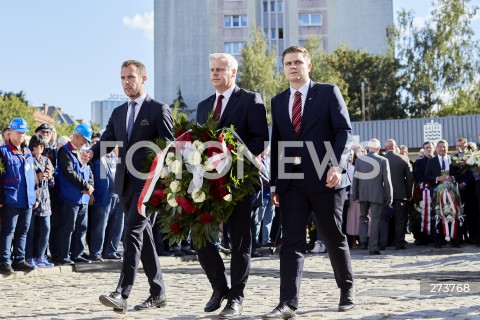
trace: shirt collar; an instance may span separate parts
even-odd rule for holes
[[[219,95],[223,95],[225,101],[228,101],[233,92],[236,85],[234,84],[229,88],[222,94],[221,94],[217,92],[216,93],[216,98],[217,100]]]
[[[145,93],[143,94],[134,100],[132,100],[136,102],[138,107],[140,107],[143,103],[146,98],[147,93]],[[130,100],[129,104],[129,106],[131,102]]]
[[[309,80],[297,90],[293,88],[290,85],[290,92],[292,97],[296,92],[297,91],[301,92],[302,96],[305,97],[307,96],[308,90],[310,87],[311,80]]]

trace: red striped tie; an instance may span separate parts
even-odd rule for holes
[[[294,128],[297,135],[298,136],[300,131],[302,118],[302,107],[301,92],[297,91],[296,92],[294,98],[292,110],[292,123]]]

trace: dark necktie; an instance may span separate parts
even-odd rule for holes
[[[444,171],[446,167],[445,160],[445,158],[442,158],[441,170]]]
[[[298,137],[300,131],[302,118],[302,113],[301,115],[302,107],[301,92],[297,91],[296,92],[294,98],[292,109],[292,123],[295,131]]]
[[[133,128],[135,115],[135,107],[137,103],[134,101],[133,100],[130,104],[131,109],[128,121],[127,130],[127,139],[130,140],[131,134]]]
[[[224,97],[223,95],[219,95],[217,101],[216,107],[214,113],[214,119],[217,121],[219,121],[221,113],[222,107],[222,101]]]

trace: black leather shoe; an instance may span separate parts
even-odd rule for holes
[[[252,258],[257,258],[262,257],[264,256],[260,253],[255,251],[256,252],[252,252],[251,255]]]
[[[9,275],[15,274],[15,272],[11,266],[10,264],[9,264],[4,263],[0,264],[0,274]]]
[[[113,308],[115,312],[122,313],[126,313],[127,309],[127,303],[126,299],[123,298],[120,293],[114,292],[113,292],[109,295],[103,295],[99,296],[99,301],[105,306]]]
[[[205,306],[204,309],[205,312],[212,312],[220,308],[222,303],[224,299],[226,299],[228,292],[228,288],[227,288],[223,290],[214,290],[210,299]]]
[[[296,316],[295,312],[296,311],[291,308],[285,303],[280,303],[277,307],[270,312],[262,316],[262,319],[288,319],[293,318]]]
[[[228,319],[236,317],[241,315],[243,308],[242,304],[235,302],[233,302],[229,301],[225,307],[221,312],[219,315],[219,319]]]
[[[162,295],[156,296],[150,295],[144,302],[138,305],[134,306],[135,311],[136,310],[142,310],[152,308],[159,308],[165,306],[166,306],[166,297],[164,294],[160,294]]]
[[[365,250],[369,249],[368,248],[368,245],[365,243],[361,243],[360,245],[360,249]]]
[[[24,260],[20,262],[16,262],[12,263],[11,267],[16,271],[24,271],[29,272],[33,270],[37,269],[37,267],[28,263]]]
[[[375,251],[370,251],[370,255],[381,255],[381,252],[377,250],[373,250]]]
[[[79,257],[78,257],[74,259],[73,258],[73,262],[77,264],[81,263],[84,264],[88,264],[92,263],[92,261],[81,256]]]
[[[395,250],[401,250],[406,249],[406,246],[402,244],[402,245],[395,246]]]
[[[339,304],[338,311],[342,312],[353,309],[355,305],[355,289],[353,286],[349,289],[342,289],[341,291],[340,300]]]
[[[379,245],[378,247],[380,251],[383,251],[387,248],[383,245]]]

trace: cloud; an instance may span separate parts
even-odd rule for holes
[[[154,35],[154,12],[152,11],[150,12],[145,12],[143,15],[137,14],[132,17],[128,17],[126,16],[122,18],[123,24],[129,28],[134,29],[139,29],[144,31],[147,38],[153,41]]]

